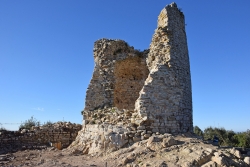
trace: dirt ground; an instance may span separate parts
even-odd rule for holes
[[[24,167],[29,166],[29,167],[33,166],[48,167],[56,166],[65,167],[95,167],[93,166],[100,167],[105,166],[106,161],[102,158],[94,158],[88,155],[76,155],[78,154],[73,155],[67,153],[63,151],[52,148],[48,148],[50,149],[36,150],[28,150],[20,151],[3,155],[0,155],[0,160],[2,156],[2,160],[0,162],[0,166],[9,167]],[[111,166],[110,162],[107,162],[107,166]],[[114,165],[113,163],[112,166]]]
[[[78,154],[76,153],[70,153],[65,150],[58,150],[52,147],[44,149],[40,149],[19,151],[12,153],[0,155],[0,166],[12,167],[16,166],[20,167],[31,166],[50,167],[54,166],[71,167],[105,167],[126,166],[130,166],[135,167],[140,166],[144,163],[144,166],[161,166],[163,152],[157,148],[153,150],[147,147],[146,146],[146,141],[144,142],[139,142],[135,144],[131,147],[122,149],[108,154],[94,155],[96,156]],[[153,165],[155,163],[159,163],[159,165]],[[172,149],[174,150],[177,148],[173,147]],[[149,163],[145,163],[144,162],[149,161]],[[154,163],[150,164],[150,161]]]
[[[96,153],[95,155],[85,155],[81,152],[71,152],[67,149],[62,150],[58,150],[52,147],[41,149],[19,151],[12,153],[4,154],[0,154],[0,167],[24,167],[28,166],[51,167],[99,167],[114,167],[118,166],[133,167],[201,167],[235,166],[244,167],[250,166],[249,155],[241,155],[240,152],[232,152],[232,149],[226,149],[204,142],[201,140],[193,137],[175,136],[173,141],[177,141],[167,146],[159,137],[152,137],[147,140],[140,141],[135,143],[131,146],[111,152]]]

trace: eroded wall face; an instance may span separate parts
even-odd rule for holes
[[[193,130],[192,113],[192,105],[191,82],[189,59],[185,29],[184,15],[180,12],[175,4],[171,4],[164,8],[158,18],[158,26],[153,37],[150,47],[150,51],[148,55],[147,64],[150,71],[149,75],[141,92],[140,91],[140,96],[136,102],[135,107],[136,109],[145,120],[150,120],[152,123],[149,128],[154,132],[166,133],[184,133]]]
[[[121,61],[116,62],[114,70],[115,83],[114,90],[114,106],[118,108],[119,109],[125,109],[134,110],[134,105],[136,100],[138,99],[140,90],[141,90],[147,77],[149,72],[147,67],[145,57],[136,56],[135,57],[131,57]]]
[[[90,111],[106,108],[115,107],[119,109],[126,109],[138,111],[136,118],[131,119],[131,123],[143,127],[147,131],[166,133],[179,133],[192,132],[193,127],[192,106],[191,80],[189,59],[186,36],[184,16],[175,3],[172,3],[164,8],[161,12],[158,18],[158,26],[153,36],[150,46],[149,53],[141,53],[135,50],[122,40],[116,40],[102,39],[95,42],[94,51],[95,66],[94,73],[87,91],[85,106],[85,110]]]
[[[84,110],[90,111],[110,107],[116,107],[120,109],[134,109],[134,105],[136,100],[139,96],[139,92],[142,88],[145,80],[148,74],[148,71],[146,63],[146,54],[136,51],[125,42],[121,40],[116,40],[102,39],[95,42],[94,49],[94,54],[95,66],[92,78],[86,93],[85,108]]]

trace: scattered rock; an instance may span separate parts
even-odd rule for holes
[[[250,157],[245,157],[244,160],[245,163],[249,165],[250,165]]]
[[[163,138],[162,145],[164,147],[169,147],[173,145],[176,145],[177,143],[177,142],[174,138],[173,136],[169,136],[171,137]]]
[[[201,166],[202,167],[217,167],[217,163],[214,162],[214,161],[210,161],[206,163]]]
[[[212,157],[212,161],[216,162],[218,165],[226,167],[230,165],[229,164],[227,160],[224,156],[217,152],[214,153],[215,156]]]
[[[240,151],[234,148],[232,149],[231,149],[230,153],[237,157],[237,158],[242,159],[243,157]]]

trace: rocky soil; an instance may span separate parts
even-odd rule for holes
[[[181,167],[191,167],[200,166],[205,167],[234,166],[245,167],[250,166],[250,152],[245,151],[243,155],[239,150],[232,148],[220,148],[211,144],[210,145],[190,134],[174,136],[168,134],[160,135],[151,136],[149,139],[137,142],[129,147],[120,149],[110,153],[100,152],[96,154],[90,155],[89,154],[85,155],[81,152],[76,151],[71,153],[68,149],[58,150],[52,147],[44,149],[26,150],[0,155],[0,166],[39,166],[43,167],[58,166],[68,166],[91,167],[89,166],[108,167],[122,166],[131,167],[139,167],[143,166],[162,167],[172,166]]]

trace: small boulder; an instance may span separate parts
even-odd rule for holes
[[[212,161],[210,161],[206,163],[201,166],[202,167],[217,167],[216,163]]]
[[[23,129],[22,128],[21,133],[26,133],[30,131],[27,129]]]
[[[226,166],[224,167],[229,166],[229,164],[224,156],[218,156],[220,155],[215,153],[215,157],[214,155],[211,160],[221,166]]]
[[[244,160],[245,163],[249,165],[250,165],[250,157],[245,157]]]
[[[135,156],[132,152],[132,154],[130,154],[126,157],[123,159],[122,160],[121,165],[123,166],[127,164],[128,163],[130,163],[134,161],[135,160]]]
[[[139,126],[138,125],[137,130],[145,130],[145,126]]]
[[[164,147],[169,147],[173,145],[176,145],[177,144],[177,140],[175,140],[173,136],[169,136],[171,137],[163,138],[162,145]]]
[[[163,139],[161,139],[155,136],[151,136],[148,140],[147,142],[147,146],[149,146],[154,142],[159,142]]]
[[[240,151],[234,148],[232,149],[231,149],[230,153],[237,157],[237,158],[242,159],[243,157]]]

